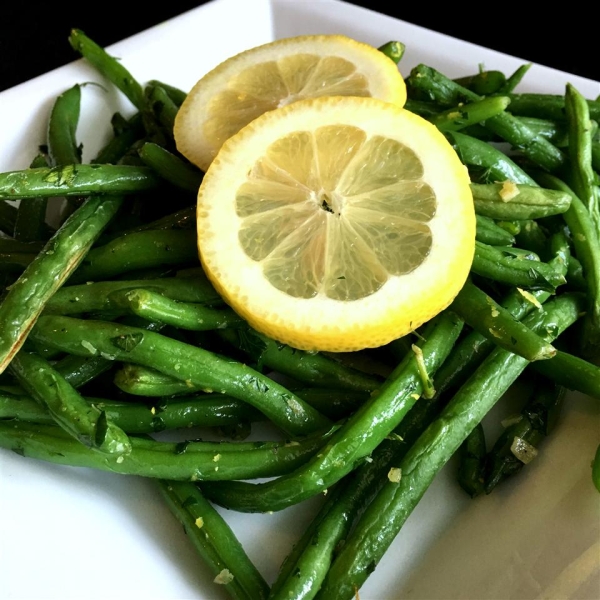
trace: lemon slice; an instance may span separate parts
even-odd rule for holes
[[[329,97],[301,101],[264,114],[227,141],[207,172],[199,190],[197,216],[199,254],[207,275],[227,302],[256,329],[277,340],[305,350],[348,351],[380,346],[411,331],[448,306],[465,282],[474,254],[475,216],[467,171],[446,139],[432,124],[404,109],[373,98]]]
[[[309,35],[278,40],[243,52],[223,62],[197,82],[182,105],[175,120],[174,133],[178,150],[201,169],[205,171],[224,141],[261,114],[301,99],[324,96],[367,96],[376,97],[402,106],[406,99],[406,87],[395,63],[375,48],[342,35]]]

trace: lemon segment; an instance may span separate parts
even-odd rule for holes
[[[342,35],[306,35],[279,40],[243,52],[223,62],[197,82],[179,110],[175,123],[174,133],[178,151],[205,171],[224,142],[242,128],[263,113],[302,99],[326,96],[352,96],[375,97],[402,106],[406,99],[406,87],[395,63],[375,48]]]
[[[389,103],[366,97],[326,97],[300,101],[260,116],[225,143],[206,174],[198,194],[198,244],[201,261],[209,278],[228,303],[256,329],[275,339],[303,350],[350,351],[379,346],[410,332],[449,305],[466,280],[474,254],[475,216],[467,171],[444,136],[426,120]]]

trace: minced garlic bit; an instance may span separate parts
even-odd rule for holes
[[[410,396],[412,398],[415,400],[419,400],[420,399],[420,395],[416,393],[411,393]]]
[[[524,464],[528,464],[537,456],[538,452],[536,448],[525,440],[519,437],[515,436],[511,445],[510,450],[513,455]]]
[[[156,413],[156,409],[155,407],[151,407],[150,411],[152,415],[155,415]]]
[[[97,355],[97,349],[89,342],[83,339],[80,343],[82,347],[83,347],[91,353],[95,355],[96,353]]]
[[[120,455],[116,460],[117,463],[120,464],[124,462],[124,456],[122,455]]]
[[[519,422],[524,418],[521,414],[516,414],[518,415],[513,415],[506,418],[502,420],[500,424],[504,428],[506,428],[515,424]]]
[[[538,300],[533,294],[527,291],[517,287],[518,292],[529,302],[535,306],[537,307],[535,308],[541,309],[542,307],[541,303]]]
[[[390,482],[395,483],[399,483],[401,480],[402,472],[400,468],[397,468],[393,467],[389,470],[388,474],[388,478]]]
[[[488,330],[491,335],[497,338],[501,338],[502,336],[502,334],[492,328],[489,328]]]
[[[586,241],[586,237],[585,235],[581,233],[577,233],[575,236],[578,241]]]
[[[197,528],[202,528],[204,524],[204,521],[202,517],[199,517],[195,520],[195,524]]]
[[[214,578],[214,583],[224,585],[226,585],[233,581],[234,577],[228,569],[224,569]]]
[[[491,314],[492,318],[494,318],[498,317],[500,313],[496,307],[492,306],[491,309]]]
[[[213,456],[213,460],[214,462],[218,462],[220,460],[221,456],[221,454],[217,454]]]
[[[193,386],[193,384],[191,380],[190,379],[186,379],[185,382],[186,386],[190,388],[194,387]]]
[[[514,182],[508,180],[503,182],[502,183],[502,187],[499,193],[501,199],[505,202],[507,202],[519,195],[519,190],[517,186]]]

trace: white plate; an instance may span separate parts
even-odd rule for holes
[[[438,600],[587,599],[600,597],[600,497],[591,484],[590,463],[600,439],[597,402],[572,394],[558,432],[544,444],[539,457],[522,474],[489,496],[472,501],[455,485],[452,464],[440,474],[361,593],[362,600],[405,599]],[[0,450],[0,598],[13,600],[68,599],[191,599],[226,598],[205,569],[149,481],[36,462]],[[310,33],[343,33],[377,46],[393,38],[403,41],[408,49],[400,67],[404,73],[422,61],[453,77],[473,73],[481,62],[488,68],[511,72],[524,61],[461,41],[336,0],[217,0],[110,47],[139,80],[159,79],[187,90],[206,71],[236,52],[281,37]],[[92,69],[80,60],[0,94],[0,171],[26,167],[44,138],[48,112],[56,96],[75,83],[99,79]],[[267,580],[274,581],[279,564],[316,510],[316,500],[273,515],[246,515],[223,511],[226,518]],[[84,143],[84,158],[93,156],[108,134],[107,123],[113,111],[132,109],[118,94],[91,85],[85,88],[79,137]],[[595,98],[600,91],[599,83],[536,65],[529,72],[520,90],[562,93],[569,80],[586,96]]]

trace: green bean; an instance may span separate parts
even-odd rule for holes
[[[130,364],[125,364],[115,373],[114,382],[117,387],[128,394],[153,398],[158,397],[177,396],[178,399],[193,392],[201,391],[200,386],[196,386],[190,382],[182,382],[153,369]],[[291,391],[321,413],[331,419],[336,420],[346,417],[355,410],[369,398],[369,393],[351,390],[310,387],[306,388],[298,388],[292,387]]]
[[[181,106],[181,105],[187,96],[187,93],[177,88],[163,82],[155,80],[150,80],[147,85],[150,86],[156,86],[162,88],[168,95],[170,99],[174,102],[177,107]]]
[[[161,177],[170,183],[186,191],[192,192],[196,195],[204,174],[195,167],[189,163],[184,161],[164,148],[157,144],[148,142],[141,147],[138,152],[144,163],[151,168]]]
[[[549,174],[540,174],[538,177],[543,185],[570,193],[572,198],[571,207],[564,215],[564,219],[571,233],[573,244],[577,258],[581,261],[587,286],[588,307],[584,321],[583,338],[583,351],[590,356],[597,356],[600,346],[600,241],[596,227],[589,213],[584,204],[579,198],[563,181]]]
[[[372,392],[380,387],[382,383],[380,378],[360,372],[359,370],[348,367],[322,354],[306,352],[275,341],[248,327],[241,327],[234,330],[225,330],[217,332],[219,336],[248,355],[260,367],[264,365],[281,373],[289,376],[297,381],[311,385]]]
[[[161,84],[152,83],[147,85],[144,92],[151,110],[156,116],[158,120],[172,138],[175,118],[179,108],[179,106],[172,100],[167,91]]]
[[[230,596],[235,600],[257,600],[266,599],[269,593],[269,587],[249,558],[233,532],[221,516],[202,495],[199,489],[191,483],[159,480],[158,485],[171,511],[183,527],[188,538],[215,576],[215,583],[222,584]]]
[[[569,194],[561,191],[546,189],[537,186],[517,185],[510,183],[482,184],[471,183],[471,188],[476,212],[481,215],[500,220],[520,220],[535,219],[565,213],[571,204],[571,198]]]
[[[34,341],[80,356],[93,356],[99,354],[112,360],[120,360],[158,369],[162,372],[182,381],[187,381],[204,389],[227,394],[251,404],[266,415],[283,430],[293,435],[301,435],[326,426],[331,422],[282,386],[267,377],[240,363],[219,357],[208,351],[140,328],[99,321],[84,321],[67,317],[42,316],[30,334]]]
[[[583,274],[583,268],[581,262],[576,257],[572,256],[569,261],[567,276],[567,282],[570,287],[577,291],[587,291],[588,284]]]
[[[520,232],[523,224],[519,221],[511,220],[496,220],[496,224],[503,229],[509,233],[514,236],[518,235]]]
[[[13,236],[17,217],[18,210],[16,206],[3,200],[0,200],[0,232],[4,233],[9,236]]]
[[[490,452],[489,461],[490,465],[485,482],[485,492],[489,494],[502,481],[520,471],[524,465],[532,460],[537,454],[536,446],[550,433],[559,415],[565,392],[565,388],[539,380],[530,400],[522,410],[516,421],[505,429],[499,437]]]
[[[516,243],[519,247],[533,252],[542,258],[548,251],[548,238],[537,221],[533,220],[523,220],[520,232],[516,235]]]
[[[447,136],[464,164],[484,169],[486,173],[486,180],[493,182],[508,180],[516,184],[536,185],[535,181],[522,169],[504,153],[488,143],[459,132],[445,132]]]
[[[0,447],[6,448],[24,456],[63,465],[92,468],[119,474],[185,481],[245,479],[279,476],[296,468],[317,452],[330,436],[331,432],[316,434],[298,441],[286,442],[213,443],[188,441],[180,443],[170,443],[131,437],[132,451],[128,456],[106,455],[87,448],[57,427],[18,421],[0,421]]]
[[[576,89],[573,85],[567,83],[565,98],[565,107],[567,122],[569,130],[569,151],[572,187],[574,192],[587,208],[598,232],[600,225],[600,212],[598,202],[598,191],[592,166],[591,129],[589,110],[586,100]]]
[[[429,102],[415,99],[407,98],[404,108],[426,119],[433,117],[443,111],[438,105],[433,102]]]
[[[76,84],[57,97],[55,101],[50,115],[48,127],[48,150],[51,161],[56,166],[61,166],[81,163],[81,146],[77,143],[76,134],[80,111],[81,88],[80,84]]]
[[[565,96],[539,93],[522,93],[520,94],[510,94],[511,104],[511,112],[516,115],[527,116],[554,120],[559,121],[565,121]],[[600,101],[587,100],[588,108],[591,118],[600,122]]]
[[[185,303],[167,298],[159,293],[139,288],[113,292],[108,299],[111,305],[148,320],[174,326],[181,329],[199,331],[219,329],[241,326],[246,322],[229,308],[215,309],[199,304]]]
[[[555,270],[547,264],[533,259],[528,259],[513,255],[514,249],[503,247],[497,248],[476,242],[476,249],[471,271],[476,274],[503,283],[529,289],[541,289],[552,292],[566,281],[564,276],[557,274]]]
[[[111,56],[103,49],[80,30],[73,28],[68,39],[72,48],[79,53],[93,66],[116,87],[121,90],[134,106],[140,110],[145,108],[144,96],[142,88],[127,69],[117,60]]]
[[[595,171],[600,173],[600,142],[593,141],[591,146],[591,150],[592,166]]]
[[[389,58],[395,63],[398,64],[402,58],[405,52],[405,45],[398,41],[390,41],[378,47],[378,50],[384,54]]]
[[[546,362],[543,366],[537,363],[532,365],[532,369],[558,384],[571,390],[575,390],[598,399],[600,399],[600,368],[597,366],[581,358],[559,350],[555,357]]]
[[[129,364],[125,363],[115,374],[114,383],[120,390],[132,395],[148,397],[162,397],[186,394],[198,391],[202,391],[202,386],[196,386],[190,381],[181,381],[154,369],[145,367],[135,364]]]
[[[416,441],[398,466],[401,471],[399,482],[386,482],[382,490],[365,511],[353,532],[348,538],[329,571],[317,598],[330,600],[351,598],[366,579],[398,533],[406,520],[429,486],[435,476],[473,429],[526,367],[529,361],[497,347],[485,360],[470,379],[461,388],[441,414]],[[552,341],[558,334],[578,319],[582,306],[581,297],[565,294],[547,304],[543,311],[526,319],[525,323],[536,331],[544,331],[548,341]]]
[[[26,269],[23,274],[11,288],[0,307],[0,322],[5,325],[0,332],[0,373],[4,371],[25,340],[29,332],[48,301],[77,267],[94,242],[118,211],[122,203],[122,197],[107,196],[102,198],[90,198],[68,219],[46,245],[44,249]]]
[[[359,465],[395,428],[418,399],[423,391],[422,381],[414,354],[410,354],[401,363],[375,396],[365,403],[345,422],[319,454],[293,473],[273,481],[257,484],[242,482],[227,482],[224,506],[243,512],[253,512],[261,510],[268,506],[268,510],[277,511],[323,492]],[[426,328],[422,350],[427,371],[431,376],[448,355],[462,327],[462,321],[450,312],[446,311],[431,321]],[[246,493],[248,488],[254,491],[250,494]]]
[[[531,67],[533,63],[526,63],[517,68],[514,73],[513,73],[507,78],[505,83],[498,89],[496,93],[501,94],[509,94],[514,91],[514,90],[522,80],[525,75]]]
[[[139,112],[133,115],[129,120],[125,120],[119,113],[115,113],[111,119],[114,135],[91,162],[94,164],[116,164],[124,157],[134,144],[144,136],[143,120]]]
[[[149,230],[128,234],[109,242],[103,246],[92,249],[85,257],[76,273],[70,278],[70,283],[74,284],[97,280],[106,280],[139,269],[158,266],[173,265],[195,264],[199,262],[196,244],[196,231],[157,230]]]
[[[486,450],[485,434],[482,426],[479,422],[466,438],[461,445],[458,452],[459,457],[458,482],[462,489],[473,498],[477,497],[485,491],[484,487],[485,461],[487,455]]]
[[[222,305],[223,301],[208,281],[203,272],[199,271],[194,277],[169,277],[154,279],[108,281],[66,286],[61,289],[46,303],[45,314],[60,314],[67,315],[109,311],[114,310],[115,306],[110,299],[117,292],[142,288],[179,302],[207,304],[213,306]]]
[[[48,228],[46,224],[47,198],[31,198],[20,202],[17,213],[14,229],[14,233],[15,239],[25,242],[29,242],[47,239]],[[37,168],[47,166],[47,157],[43,154],[38,154],[31,163],[31,168]]]
[[[55,422],[66,432],[85,446],[110,455],[117,454],[122,457],[131,451],[131,444],[126,434],[117,426],[108,419],[106,413],[93,406],[88,405],[75,389],[66,382],[64,378],[43,359],[35,355],[21,351],[15,355],[10,366],[11,370],[25,390],[51,414]]]
[[[70,385],[76,389],[81,387],[107,371],[112,367],[112,362],[100,356],[96,356],[87,358],[71,355],[67,355],[53,366],[56,370]]]
[[[37,254],[21,252],[0,252],[0,272],[21,274],[34,260]]]
[[[525,124],[508,112],[503,112],[485,121],[485,126],[506,141],[519,150],[533,162],[548,171],[555,171],[565,164],[566,159],[563,153],[546,139],[535,135]],[[464,100],[471,101],[482,100],[481,96],[463,87],[449,79],[436,70],[424,65],[419,65],[412,70],[407,80],[409,91],[418,90],[425,93],[430,98],[445,106],[453,106]]]
[[[592,465],[592,480],[597,490],[600,492],[600,445],[599,445],[596,452]]]
[[[159,177],[149,168],[124,165],[94,165],[68,165],[50,168],[46,167],[0,173],[0,199],[28,199],[41,197],[46,198],[58,196],[74,196],[123,193],[128,194],[156,189],[160,181]]]
[[[471,282],[467,281],[450,306],[467,324],[500,347],[517,354],[531,361],[544,360],[555,356],[557,350],[541,337],[533,332]]]
[[[454,80],[458,84],[465,87],[475,93],[481,95],[485,96],[498,93],[501,88],[506,84],[506,78],[503,72],[495,70],[491,70],[487,71],[483,70],[476,74],[465,77],[458,78]]]
[[[505,97],[497,96],[463,104],[428,117],[428,120],[438,127],[441,131],[455,131],[460,130],[498,115],[506,109],[510,102],[509,98]]]
[[[197,427],[218,427],[237,424],[243,422],[259,421],[265,417],[246,403],[217,394],[182,397],[171,401],[158,400],[153,406],[145,403],[122,402],[103,398],[85,397],[86,407],[91,411],[100,411],[106,414],[106,419],[129,434],[148,434],[167,430]],[[53,425],[54,421],[49,412],[28,396],[21,394],[16,390],[0,389],[0,419],[12,419]]]

